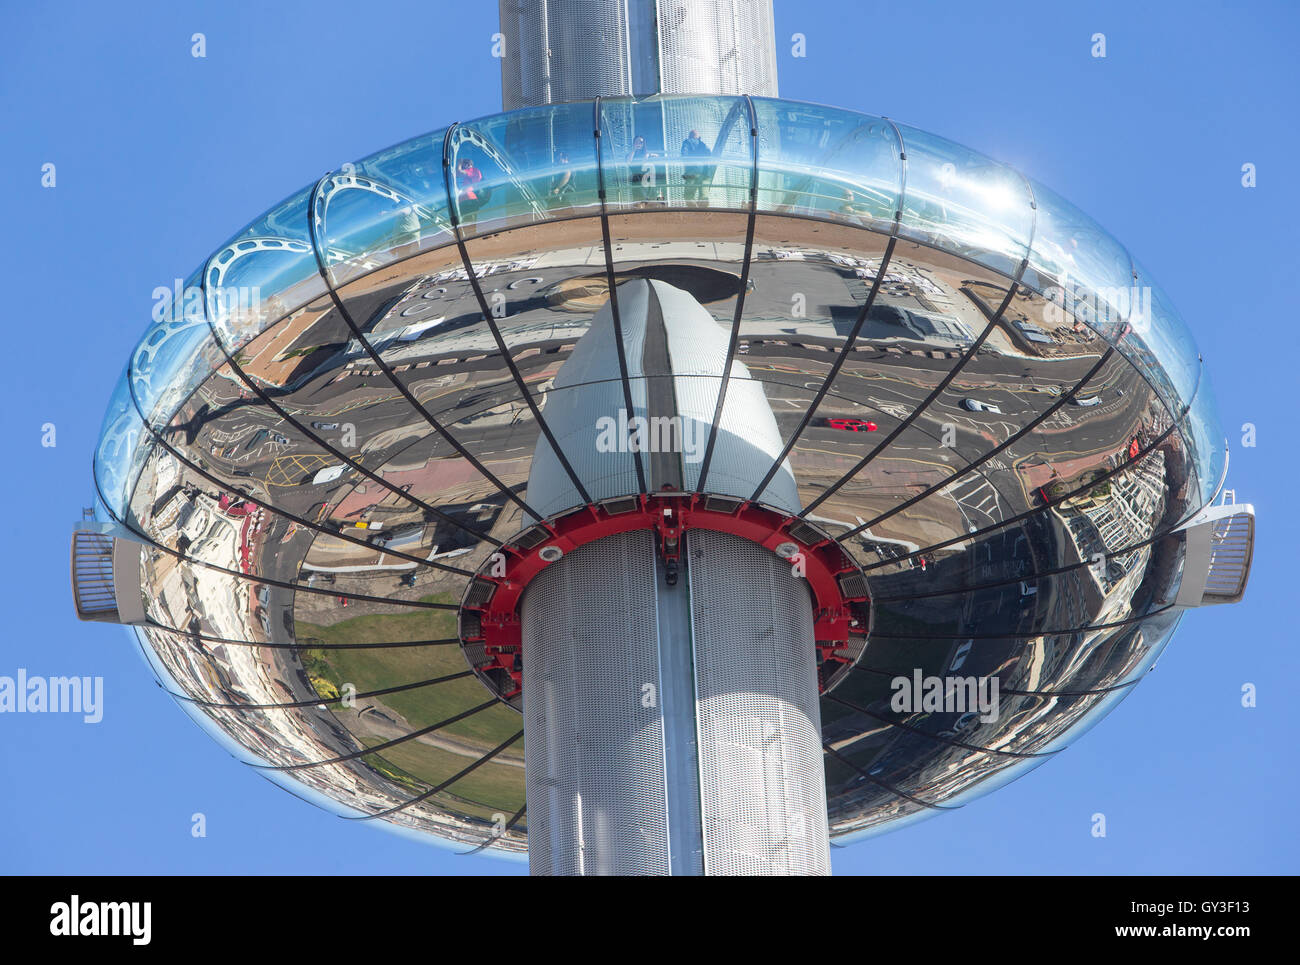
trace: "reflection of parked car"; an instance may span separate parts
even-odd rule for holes
[[[961,401],[961,406],[970,411],[979,412],[985,412],[1001,414],[1000,407],[971,398],[966,398]]]
[[[958,647],[948,668],[949,672],[954,672],[962,667],[973,645],[973,639],[970,639]]]
[[[334,422],[312,422],[311,424],[314,429],[326,431],[335,430],[339,428],[339,424]]]
[[[876,431],[878,427],[874,422],[850,418],[831,418],[824,421],[828,428],[846,431],[863,432],[869,432]]]

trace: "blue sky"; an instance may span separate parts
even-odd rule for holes
[[[2,563],[8,608],[0,638],[0,673],[103,676],[105,719],[92,727],[69,715],[0,715],[0,871],[46,873],[522,873],[523,865],[459,856],[315,810],[237,764],[161,693],[122,629],[76,622],[68,589],[68,531],[91,498],[90,457],[108,394],[130,349],[149,322],[154,286],[170,284],[254,216],[329,169],[430,129],[500,110],[498,68],[490,53],[497,4],[484,2],[19,4],[0,3],[0,114],[5,120],[0,189],[6,229],[0,263],[8,328],[8,404],[0,407],[8,470],[0,480],[9,546]],[[1035,176],[1094,216],[1154,273],[1186,318],[1212,371],[1232,449],[1229,484],[1260,513],[1259,539],[1246,602],[1192,613],[1150,677],[1075,746],[1025,778],[960,810],[834,854],[837,873],[1294,873],[1300,870],[1295,814],[1300,666],[1287,552],[1297,533],[1286,496],[1297,468],[1294,285],[1300,263],[1297,108],[1300,14],[1292,3],[873,3],[856,0],[776,0],[781,95],[888,115],[969,145]],[[207,35],[207,58],[190,57],[192,33]],[[1239,706],[1244,682],[1258,686],[1258,707]],[[207,838],[190,837],[192,813],[207,815]],[[1091,814],[1107,814],[1107,838],[1091,837]],[[1106,34],[1107,58],[1089,56],[1093,33]],[[1256,164],[1258,187],[1241,187],[1242,164]],[[794,32],[806,34],[806,58],[789,56]],[[41,187],[43,163],[57,164],[57,187]],[[1257,447],[1241,447],[1241,425],[1257,426]],[[42,424],[56,425],[57,446],[41,446]]]

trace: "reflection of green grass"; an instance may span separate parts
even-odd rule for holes
[[[441,804],[459,812],[491,820],[494,813],[515,814],[524,804],[524,772],[521,768],[489,762],[454,783],[444,792],[436,796]],[[363,760],[409,788],[412,780],[420,783],[422,790],[441,784],[473,763],[473,758],[457,755],[417,741],[409,741],[390,748],[379,754],[366,755]]]
[[[366,615],[349,618],[326,626],[315,624],[302,620],[295,620],[295,638],[305,647],[315,643],[388,642],[404,642],[416,640],[449,638],[457,636],[455,611],[413,609],[405,612]],[[449,592],[420,598],[420,602],[445,603],[459,603]]]
[[[334,698],[328,686],[340,691],[345,683],[352,683],[359,694],[462,672],[470,668],[457,644],[383,649],[326,650],[311,647],[313,643],[390,642],[451,638],[457,635],[455,610],[415,610],[410,613],[363,615],[325,626],[299,621],[295,625],[297,640],[306,648],[299,654],[319,694]],[[404,717],[414,729],[425,727],[484,703],[491,695],[475,677],[464,678],[407,690],[375,698]],[[518,732],[522,724],[520,715],[504,705],[496,705],[445,728],[446,734],[458,736],[488,750]],[[458,602],[445,593],[421,598],[425,602]],[[521,744],[510,749],[521,754]]]
[[[416,793],[422,792],[425,788],[417,778],[393,766],[378,754],[371,754],[364,757],[366,763],[380,772],[393,781]],[[367,747],[383,742],[378,738],[369,737],[362,740]]]

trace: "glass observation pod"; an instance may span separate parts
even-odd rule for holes
[[[476,577],[522,532],[598,500],[645,493],[650,459],[631,454],[605,476],[584,437],[564,429],[583,404],[579,343],[603,312],[632,317],[639,283],[687,292],[716,324],[717,365],[674,374],[677,398],[708,412],[723,383],[760,385],[779,437],[761,482],[744,481],[714,424],[687,456],[686,489],[781,510],[842,550],[870,599],[870,635],[821,654],[821,713],[831,836],[840,844],[959,805],[1035,767],[1105,715],[1152,665],[1178,625],[1183,528],[1216,502],[1228,460],[1210,383],[1187,325],[1142,265],[1088,216],[1033,179],[959,145],[892,120],[829,107],[768,98],[659,96],[554,105],[480,118],[420,136],[333,171],[268,211],[216,250],[157,311],[112,393],[94,460],[98,521],[139,546],[145,617],[134,628],[153,670],[188,711],[266,776],[355,820],[380,819],[462,849],[526,850],[522,725],[507,666],[490,666],[466,625]],[[914,674],[999,680],[999,710],[903,705],[897,680]],[[611,412],[635,409],[659,376],[622,351],[606,378]],[[571,503],[534,505],[528,489],[534,452],[571,482]]]

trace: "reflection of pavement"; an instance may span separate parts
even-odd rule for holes
[[[363,744],[363,737],[378,737],[385,741],[406,736],[418,729],[407,724],[394,724],[389,716],[380,716],[376,713],[339,710],[339,716],[348,722],[352,731]],[[480,759],[492,747],[477,745],[450,735],[434,732],[409,740],[404,743],[420,743],[462,757],[473,759]],[[493,762],[523,769],[524,765],[522,753],[515,757],[506,752],[493,757]],[[398,713],[378,700],[371,698],[367,706],[379,707],[392,718],[404,720]]]
[[[320,469],[331,463],[331,457],[323,454],[281,455],[274,459],[267,470],[265,481],[268,486],[289,487],[297,487],[304,477],[312,475]]]
[[[383,469],[381,475],[389,485],[397,489],[407,489],[418,494],[436,494],[481,480],[481,474],[466,460],[458,457],[446,459],[428,459],[418,466],[400,469]],[[372,483],[367,486],[364,481],[360,486],[351,490],[333,510],[331,515],[340,519],[349,518],[373,506],[379,498],[392,497],[390,493]]]
[[[1055,480],[1076,480],[1079,474],[1091,469],[1110,469],[1109,451],[1090,454],[1073,459],[1060,461],[1048,464],[1042,462],[1032,465],[1022,465],[1018,468],[1030,489],[1037,489]]]

